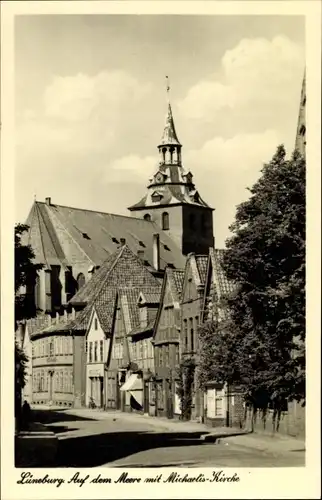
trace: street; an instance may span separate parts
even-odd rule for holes
[[[194,467],[279,467],[304,466],[304,449],[294,449],[290,451],[269,452],[234,444],[234,438],[230,438],[228,443],[208,443],[199,439],[205,430],[196,431],[190,424],[160,422],[156,419],[114,412],[99,412],[84,410],[35,410],[34,415],[38,421],[44,423],[48,429],[54,432],[59,440],[57,462],[56,467]]]

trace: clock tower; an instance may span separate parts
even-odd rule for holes
[[[165,126],[161,140],[158,146],[159,160],[155,173],[149,181],[146,194],[140,201],[129,208],[133,216],[157,223],[179,245],[184,255],[193,252],[201,254],[208,254],[209,247],[214,246],[213,227],[213,211],[200,196],[193,182],[193,174],[184,168],[182,161],[182,146],[178,139],[175,128],[171,105],[168,97]],[[169,87],[167,89],[169,97]]]

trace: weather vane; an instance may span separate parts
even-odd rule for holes
[[[170,87],[169,78],[168,76],[164,77],[166,78],[166,85],[167,99],[168,105],[170,102]]]

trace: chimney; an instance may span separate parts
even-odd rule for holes
[[[153,235],[153,266],[158,272],[160,269],[160,237],[158,233],[157,233]]]
[[[126,239],[124,238],[120,238],[121,247],[122,245],[123,247],[126,243]]]
[[[144,260],[144,250],[138,250],[137,252],[137,256],[142,260]]]
[[[51,197],[46,197],[45,200],[46,205],[50,206],[51,204]]]

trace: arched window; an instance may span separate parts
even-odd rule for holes
[[[83,273],[80,273],[77,278],[78,291],[82,286],[86,285],[85,284],[85,277]]]
[[[169,214],[167,212],[163,212],[165,213],[162,213],[162,229],[164,230],[168,230],[169,228]]]
[[[151,221],[151,215],[149,214],[145,214],[144,216],[144,220],[149,221]]]

